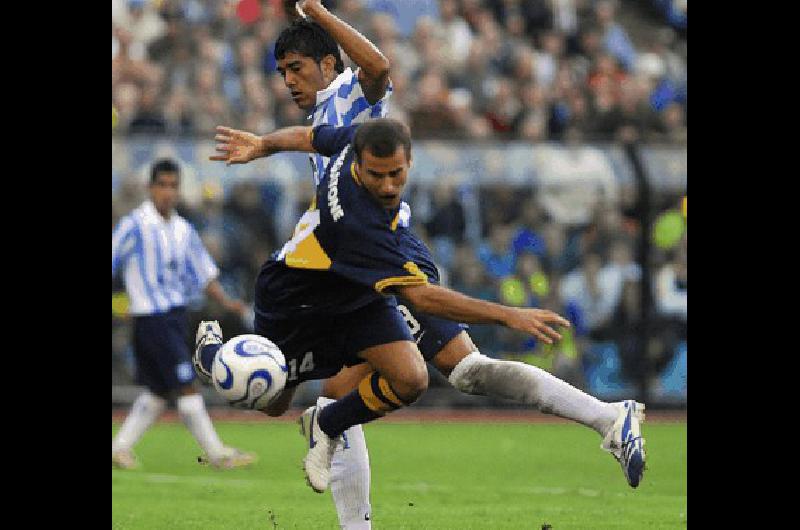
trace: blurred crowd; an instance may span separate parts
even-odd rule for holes
[[[516,139],[535,141],[602,141],[639,139],[648,142],[686,144],[686,58],[685,11],[654,21],[634,40],[620,21],[620,2],[603,0],[440,0],[434,15],[419,16],[405,35],[379,1],[338,0],[323,3],[373,41],[391,61],[394,88],[389,114],[410,124],[415,138]],[[557,346],[547,347],[515,332],[491,326],[472,326],[471,334],[483,353],[537,364],[584,388],[582,357],[594,343],[615,343],[622,363],[621,374],[628,382],[657,377],[686,338],[687,301],[686,226],[680,195],[660,192],[651,200],[652,234],[642,234],[641,211],[634,188],[623,188],[617,201],[599,201],[588,216],[578,222],[553,219],[534,185],[456,183],[443,179],[433,184],[412,183],[408,191],[415,231],[429,244],[440,267],[443,283],[470,295],[511,305],[546,307],[567,316],[574,325]],[[283,126],[301,124],[306,116],[292,102],[276,69],[272,49],[278,33],[287,23],[282,0],[251,2],[246,14],[237,1],[207,0],[112,0],[112,99],[120,117],[115,135],[200,135],[210,139],[214,126],[222,123],[261,133]],[[204,189],[201,202],[184,202],[179,210],[198,230],[221,271],[220,280],[228,293],[252,303],[253,285],[260,266],[284,241],[277,205],[285,197],[281,184],[243,179],[225,190]],[[113,369],[117,380],[129,380],[130,368],[123,365],[130,347],[120,280],[116,280],[112,328]],[[112,196],[112,226],[145,199],[145,189],[128,175]],[[247,325],[206,301],[192,308],[197,319],[218,319],[229,335],[248,332]],[[312,192],[310,177],[293,196],[299,212],[306,208]],[[649,277],[645,277],[639,259],[643,237],[652,242]],[[641,330],[648,300],[652,319],[648,330]],[[470,216],[480,220],[478,230],[469,230]]]
[[[541,206],[535,187],[502,184],[457,186],[444,180],[432,187],[414,184],[407,193],[413,205],[415,196],[428,195],[430,207],[412,209],[413,228],[433,251],[444,284],[475,297],[514,306],[546,307],[568,317],[574,326],[557,346],[547,347],[522,334],[494,326],[473,325],[470,333],[485,354],[496,357],[515,358],[542,366],[583,387],[582,355],[593,343],[615,343],[622,364],[621,376],[632,382],[659,374],[671,359],[677,346],[686,339],[687,301],[686,224],[680,209],[680,196],[657,194],[654,229],[648,236],[653,245],[649,280],[644,279],[639,261],[642,231],[635,193],[625,191],[617,205],[598,203],[589,222],[572,225],[555,221]],[[199,206],[180,205],[179,212],[196,226],[221,272],[220,280],[226,291],[252,304],[255,279],[263,262],[285,242],[276,229],[276,203],[282,191],[270,183],[244,181],[233,185],[228,194],[207,193]],[[248,332],[246,324],[207,301],[195,306],[196,319],[218,319],[230,335]],[[138,204],[144,196],[124,188],[112,203],[112,224]],[[469,238],[466,232],[468,211],[463,197],[479,197],[480,238]],[[641,343],[642,289],[646,284],[652,294],[652,323],[646,344]],[[309,185],[297,198],[299,206],[309,204],[311,190]],[[118,355],[128,346],[122,336],[117,342]]]
[[[393,89],[389,115],[411,124],[414,137],[449,137],[483,139],[523,139],[534,141],[639,139],[652,142],[684,143],[686,139],[687,84],[685,31],[676,30],[671,18],[627,18],[628,28],[621,21],[622,7],[632,5],[618,0],[440,0],[434,10],[418,17],[407,35],[397,28],[397,6],[374,0],[329,0],[322,3],[367,36],[391,60]],[[282,0],[243,1],[203,0],[112,0],[112,100],[119,113],[121,134],[210,134],[216,124],[226,124],[259,133],[304,122],[304,113],[293,104],[275,67],[273,52],[276,36],[288,23]],[[681,11],[685,23],[685,0]]]

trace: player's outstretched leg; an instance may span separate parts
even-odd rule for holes
[[[123,469],[131,469],[139,466],[132,449],[135,444],[146,430],[152,425],[164,410],[167,404],[166,400],[146,390],[136,398],[129,413],[120,429],[112,441],[112,467]]]
[[[540,411],[576,421],[593,429],[603,437],[601,448],[610,452],[621,464],[627,481],[633,487],[637,487],[644,471],[645,454],[643,448],[644,442],[640,430],[640,424],[644,419],[644,406],[631,401],[620,403],[605,403],[545,371],[537,367],[520,362],[489,358],[476,351],[464,355],[465,344],[473,344],[465,333],[451,342],[434,359],[434,363],[448,378],[452,385],[463,393],[498,397],[536,406]]]
[[[217,469],[228,469],[246,466],[255,462],[257,457],[254,453],[245,452],[235,448],[223,445],[213,426],[212,422],[208,414],[202,396],[198,393],[179,396],[175,402],[181,419],[197,441],[205,454],[197,459],[201,463],[206,463]]]
[[[214,357],[223,344],[223,335],[220,327],[218,321],[202,321],[199,325],[196,335],[195,348],[192,358],[192,362],[199,379],[205,384],[211,384],[211,368],[213,364]]]
[[[315,492],[323,492],[329,486],[332,457],[341,440],[342,433],[353,425],[363,424],[382,417],[390,412],[409,405],[418,399],[427,388],[428,380],[426,364],[414,342],[399,341],[365,349],[359,356],[368,361],[371,366],[378,370],[364,377],[356,389],[341,399],[327,405],[325,399],[318,400],[317,405],[306,410],[300,419],[301,427],[308,440],[308,453],[304,461],[304,469],[308,483]]]
[[[327,489],[330,479],[331,464],[334,453],[342,442],[341,436],[330,437],[319,427],[319,414],[330,402],[325,398],[319,397],[315,406],[307,408],[298,420],[301,434],[307,439],[308,452],[303,461],[303,465],[307,483],[315,492],[322,493]]]
[[[620,464],[630,486],[636,488],[639,484],[643,475],[645,463],[644,439],[641,435],[640,424],[645,418],[645,405],[631,400],[627,400],[614,404],[619,410],[618,416],[613,426],[604,438],[601,448],[611,453]]]
[[[216,433],[207,412],[201,394],[192,394],[179,397],[177,403],[178,409],[182,419],[199,443],[205,454],[197,458],[201,464],[208,464],[217,469],[228,469],[250,465],[258,459],[254,453],[246,452],[232,447],[224,446]],[[222,331],[217,321],[202,321],[198,327],[192,363],[199,378],[206,384],[211,383],[211,368],[217,351],[222,347],[223,341]]]
[[[334,453],[331,466],[330,487],[340,526],[344,530],[370,530],[372,510],[370,499],[370,464],[365,435],[361,425],[354,425],[346,430],[342,435],[344,442]],[[321,395],[330,398],[326,403],[332,403],[334,399],[343,397],[356,388],[361,380],[373,370],[367,363],[344,369],[324,382]]]

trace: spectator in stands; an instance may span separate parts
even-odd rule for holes
[[[620,300],[621,290],[617,275],[607,269],[603,270],[603,262],[600,254],[592,253],[584,257],[582,266],[566,275],[562,280],[560,287],[561,301],[566,304],[570,303],[575,305],[581,313],[591,337],[594,332],[600,334],[609,323]]]
[[[498,279],[511,275],[515,271],[516,265],[516,257],[510,245],[510,241],[513,229],[511,225],[498,225],[493,228],[487,242],[482,242],[478,249],[478,257],[483,264],[487,273],[491,278]]]
[[[464,243],[466,223],[464,208],[457,196],[455,186],[446,179],[440,179],[434,189],[433,197],[432,214],[425,224],[429,238],[446,238],[456,244]]]
[[[595,4],[595,13],[596,19],[603,33],[602,38],[605,49],[615,57],[626,71],[632,71],[634,65],[636,60],[636,51],[624,28],[616,21],[616,9],[617,5],[615,0],[598,0]]]
[[[661,315],[681,321],[686,323],[688,306],[687,287],[686,237],[678,247],[672,260],[660,268],[656,278],[656,305]]]

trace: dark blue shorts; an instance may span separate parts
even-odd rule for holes
[[[413,341],[409,328],[396,306],[396,301],[390,297],[379,299],[352,312],[341,314],[283,319],[273,319],[256,314],[255,332],[269,339],[279,347],[285,356],[289,370],[287,386],[291,387],[308,380],[325,379],[336,374],[344,367],[364,363],[358,353],[370,347],[398,341]]]
[[[444,319],[418,312],[402,298],[398,297],[398,306],[406,321],[425,360],[430,362],[445,345],[463,331],[469,329],[468,325]],[[439,284],[439,273],[429,249],[411,230],[402,229],[398,231],[403,249],[410,258],[427,276],[431,284]]]
[[[469,327],[465,324],[448,320],[418,312],[402,298],[398,297],[398,308],[405,320],[421,353],[426,361],[431,362],[447,343]]]
[[[188,332],[188,319],[184,308],[176,308],[167,313],[157,315],[134,317],[133,323],[134,333],[134,350],[136,361],[136,381],[149,389],[154,393],[163,395],[193,382],[195,375],[191,362],[191,356],[187,342]]]

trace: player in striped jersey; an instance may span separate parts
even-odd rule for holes
[[[214,430],[201,396],[193,384],[195,376],[187,343],[188,322],[185,307],[191,299],[205,292],[228,310],[243,315],[248,311],[241,301],[228,298],[217,279],[218,270],[193,227],[174,211],[178,200],[179,167],[174,161],[163,159],[152,165],[149,189],[150,199],[121,220],[112,235],[112,279],[122,270],[133,319],[134,349],[137,381],[148,389],[137,397],[129,414],[112,442],[112,467],[131,468],[137,465],[132,447],[164,410],[168,400],[174,398],[179,414],[205,453],[206,460],[214,467],[223,468],[237,467],[251,463],[255,455],[224,446]]]

